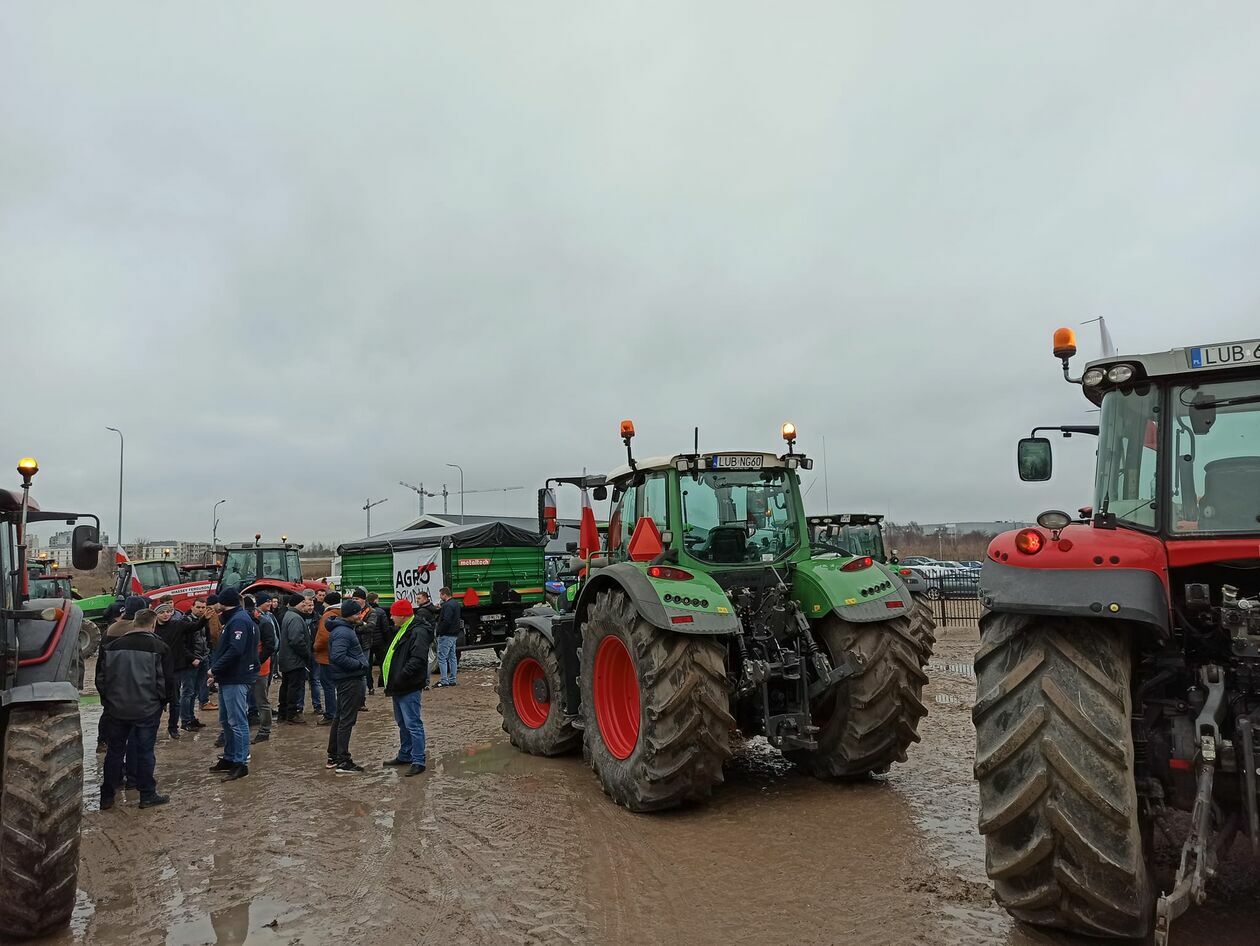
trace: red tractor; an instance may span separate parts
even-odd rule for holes
[[[1070,377],[1069,362],[1076,352],[1074,332],[1060,328],[1053,343],[1065,375],[1100,410],[1099,425],[1043,429],[1098,437],[1094,502],[1076,517],[1054,510],[1040,514],[1037,527],[998,536],[989,547],[979,583],[984,606],[977,670],[975,773],[980,793],[979,831],[985,836],[988,872],[1000,903],[1019,920],[1091,936],[1143,937],[1155,926],[1156,943],[1166,943],[1171,922],[1191,905],[1206,901],[1205,885],[1240,832],[1260,851],[1256,732],[1260,725],[1260,341],[1193,347],[1146,355],[1109,357],[1089,363],[1079,377]],[[1162,885],[1152,871],[1153,827],[1176,830],[1168,812],[1192,812],[1175,879]],[[1024,481],[1048,481],[1052,466],[1051,442],[1035,432],[1019,443],[1018,472]]]
[[[289,543],[285,535],[280,543],[263,543],[259,534],[252,543],[230,543],[219,553],[224,555],[222,568],[218,576],[216,588],[237,587],[242,593],[264,591],[283,596],[301,593],[307,589],[326,590],[328,586],[322,582],[303,579],[300,552],[302,544]]]

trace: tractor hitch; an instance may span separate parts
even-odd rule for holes
[[[1218,833],[1216,829],[1220,814],[1213,802],[1214,778],[1218,762],[1218,748],[1222,748],[1219,727],[1224,710],[1225,674],[1219,665],[1207,665],[1200,670],[1200,680],[1207,692],[1207,697],[1196,721],[1200,742],[1197,786],[1191,820],[1191,831],[1183,846],[1173,889],[1159,898],[1156,910],[1155,946],[1167,946],[1172,922],[1183,914],[1192,905],[1202,905],[1206,900],[1206,883],[1215,874],[1219,849],[1233,838],[1234,829]],[[1244,759],[1250,747],[1244,742]]]

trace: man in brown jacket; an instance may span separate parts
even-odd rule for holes
[[[331,676],[329,652],[329,634],[328,621],[341,615],[341,599],[337,592],[331,591],[326,596],[324,602],[324,611],[317,623],[317,628],[313,643],[316,679],[321,690],[323,698],[323,714],[317,724],[330,726],[336,716],[337,702],[335,682]]]

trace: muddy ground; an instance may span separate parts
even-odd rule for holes
[[[514,752],[499,729],[492,662],[474,655],[457,688],[425,694],[431,771],[409,780],[379,765],[397,747],[392,715],[384,696],[371,697],[351,747],[368,774],[338,777],[323,767],[326,728],[280,726],[272,742],[255,748],[249,779],[224,785],[206,769],[216,758],[213,729],[174,743],[160,735],[158,779],[173,801],[168,807],[140,812],[134,792],[111,812],[97,811],[98,756],[87,757],[89,808],[85,821],[78,909],[71,932],[47,942],[185,946],[204,944],[512,943],[943,944],[1022,946],[1078,942],[1016,927],[991,901],[976,824],[976,794],[971,777],[974,628],[943,631],[932,665],[922,743],[886,780],[833,786],[798,775],[763,743],[753,742],[738,754],[710,805],[662,815],[633,815],[610,804],[580,757],[543,761]],[[1260,942],[1260,904],[1255,860],[1235,853],[1236,879],[1215,883],[1211,906],[1193,911],[1176,929],[1175,946],[1235,946]],[[100,707],[84,703],[84,730],[94,734]]]

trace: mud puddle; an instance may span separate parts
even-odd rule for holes
[[[889,777],[858,784],[827,784],[801,775],[760,738],[740,746],[710,804],[662,815],[637,816],[613,806],[580,756],[540,760],[514,751],[500,731],[492,671],[484,657],[461,672],[461,687],[424,694],[430,771],[414,779],[380,766],[398,747],[389,701],[371,696],[351,745],[366,774],[338,777],[324,769],[326,727],[278,726],[270,742],[254,747],[250,778],[226,786],[206,770],[215,758],[213,729],[173,742],[159,736],[158,778],[172,805],[141,812],[134,792],[109,813],[96,810],[100,758],[92,751],[99,705],[83,705],[87,795],[79,901],[70,930],[49,942],[191,946],[203,943],[266,944],[469,943],[801,944],[1009,946],[1087,942],[1019,928],[992,902],[976,820],[976,794],[972,779],[974,679],[968,672],[977,642],[974,630],[944,629],[930,670],[921,742]],[[1211,908],[1191,912],[1176,929],[1175,946],[1254,944],[1260,917],[1254,859],[1234,854],[1241,873],[1214,883]]]

